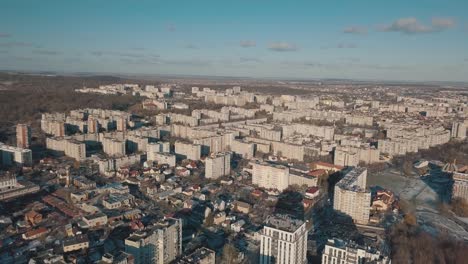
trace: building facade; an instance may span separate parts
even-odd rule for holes
[[[307,235],[308,233],[305,222],[282,215],[268,216],[264,227],[260,233],[260,255],[259,264],[303,264],[307,263]]]

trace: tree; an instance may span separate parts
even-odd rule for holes
[[[225,243],[225,244],[223,248],[221,259],[221,264],[236,264],[241,262],[238,259],[239,252],[235,246],[231,243],[229,242]]]

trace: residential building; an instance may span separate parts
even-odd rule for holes
[[[305,222],[282,215],[274,215],[268,217],[263,228],[260,233],[260,264],[303,264],[307,263],[307,235],[308,233]]]
[[[31,130],[29,126],[25,124],[18,124],[16,127],[16,139],[17,147],[25,149],[29,148],[31,143]]]
[[[255,162],[251,165],[253,166],[252,173],[252,183],[260,187],[268,189],[275,189],[279,191],[285,190],[289,185],[289,168],[285,166],[281,165],[264,162]]]
[[[373,247],[369,247],[361,246],[351,241],[349,242],[345,242],[341,240],[335,239],[329,239],[326,245],[322,255],[322,264],[360,264],[364,263],[383,264],[391,264],[391,260],[388,256],[384,255]]]
[[[213,154],[206,158],[205,163],[205,177],[209,179],[216,179],[223,176],[229,175],[231,171],[231,153],[229,152],[219,152],[221,153],[217,153]]]
[[[135,264],[169,264],[182,254],[182,224],[180,219],[169,218],[164,220],[148,230],[136,232],[131,235],[125,241],[125,251],[134,256]]]
[[[367,224],[369,220],[371,201],[371,192],[366,189],[367,173],[367,168],[356,167],[350,171],[335,185],[333,206],[335,210],[348,215],[352,218],[354,222],[361,224]]]

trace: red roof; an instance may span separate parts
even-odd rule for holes
[[[319,191],[319,188],[317,187],[311,187],[307,189],[306,192],[306,193],[313,194],[314,194]]]
[[[40,227],[40,228],[33,230],[31,230],[25,233],[25,237],[33,237],[37,235],[44,234],[48,232],[48,229],[44,227]]]
[[[322,169],[315,169],[317,170],[312,170],[308,172],[308,174],[309,176],[318,177],[323,175],[327,173],[326,170]]]
[[[321,166],[332,168],[336,169],[341,170],[345,167],[337,165],[335,165],[333,164],[320,161],[316,161],[318,162],[313,162],[311,165],[315,167],[316,166],[318,165]]]

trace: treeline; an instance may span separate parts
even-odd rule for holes
[[[436,237],[422,230],[410,220],[401,223],[394,226],[390,233],[390,240],[392,247],[392,263],[399,263],[430,264],[434,263],[443,264],[449,264],[466,263],[466,259],[465,252],[468,252],[468,245],[461,241],[457,241],[447,235],[440,235]]]
[[[2,139],[9,133],[14,125],[19,122],[23,122],[30,123],[33,127],[37,127],[42,113],[49,112],[63,112],[81,108],[98,108],[122,110],[126,110],[131,106],[138,103],[142,99],[135,97],[126,95],[122,96],[110,95],[103,95],[76,93],[74,90],[83,86],[96,87],[103,84],[120,83],[129,82],[136,83],[136,81],[128,80],[112,77],[94,77],[38,76],[11,74],[0,74],[0,81],[2,84],[2,90],[0,90],[0,128]]]

